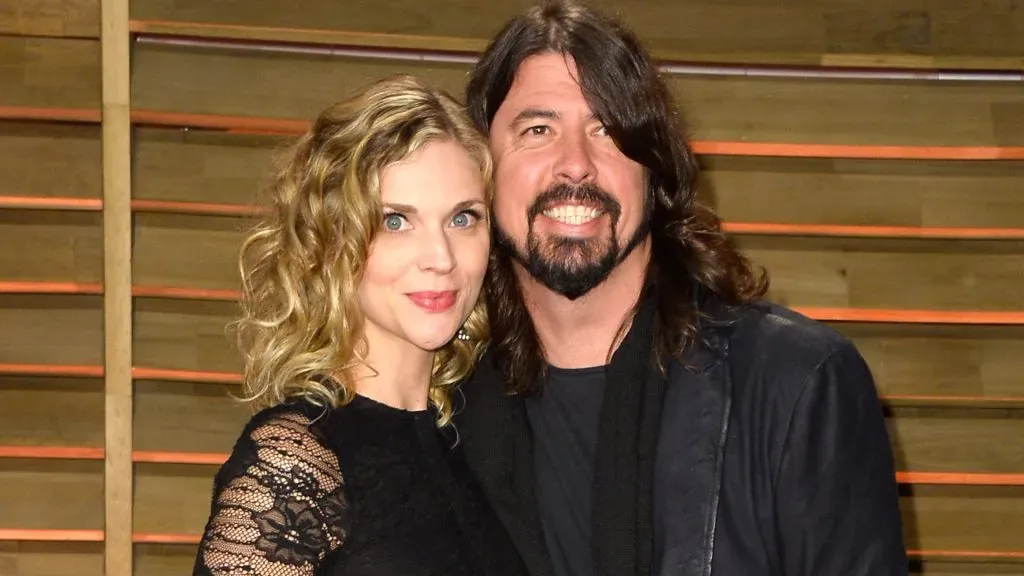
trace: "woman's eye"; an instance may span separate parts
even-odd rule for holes
[[[452,223],[455,227],[462,228],[469,227],[476,223],[479,218],[477,214],[471,211],[465,211],[457,214],[452,218]]]
[[[387,214],[384,218],[384,226],[387,231],[399,231],[403,229],[405,222],[405,218],[399,214]]]

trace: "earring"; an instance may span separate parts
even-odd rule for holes
[[[465,328],[460,328],[456,335],[456,339],[464,341],[468,341],[470,338],[469,334],[466,332]]]

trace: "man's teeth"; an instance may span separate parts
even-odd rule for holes
[[[546,217],[560,222],[573,225],[581,225],[601,215],[602,211],[598,209],[581,206],[561,206],[542,211]]]

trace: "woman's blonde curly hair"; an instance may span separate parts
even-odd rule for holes
[[[490,207],[492,163],[486,140],[473,126],[461,105],[441,90],[431,89],[410,76],[394,76],[375,82],[348,99],[322,110],[308,131],[288,151],[268,190],[269,205],[243,243],[239,260],[242,283],[242,316],[235,324],[239,349],[244,359],[243,383],[244,399],[258,409],[300,397],[319,405],[335,407],[347,403],[354,396],[353,370],[364,361],[368,347],[363,334],[363,317],[356,296],[371,244],[383,222],[380,176],[385,167],[405,159],[429,141],[455,141],[466,149],[479,165],[487,203]],[[470,339],[454,339],[436,353],[428,398],[439,414],[438,426],[446,425],[452,417],[451,387],[471,371],[488,337],[488,325],[482,297],[463,326]]]

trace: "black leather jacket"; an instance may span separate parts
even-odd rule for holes
[[[712,348],[695,347],[683,361],[696,371],[670,365],[655,465],[653,504],[654,513],[653,574],[679,576],[899,576],[908,574],[893,457],[876,388],[868,367],[851,342],[830,328],[777,305],[765,302],[746,307],[732,323],[704,330]],[[456,419],[464,453],[534,576],[552,575],[536,505],[531,438],[522,399],[503,393],[505,382],[486,356],[473,378],[462,385],[466,405]]]

